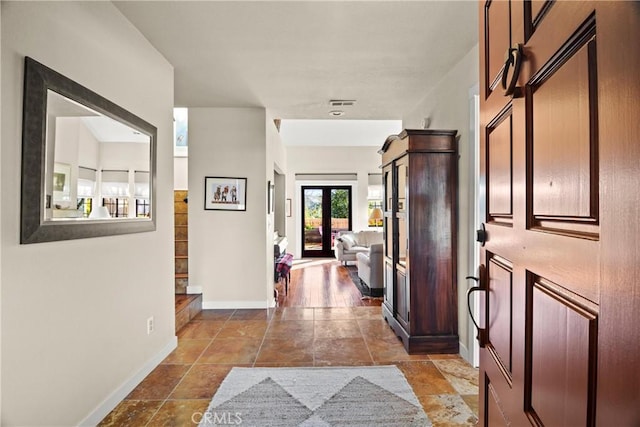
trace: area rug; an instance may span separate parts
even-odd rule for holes
[[[381,288],[371,289],[359,279],[358,273],[357,266],[352,266],[350,265],[346,267],[352,280],[354,284],[358,289],[363,297],[378,298],[383,298],[383,289]]]
[[[367,367],[256,368],[233,368],[223,381],[203,416],[199,426],[211,426],[232,423],[244,426],[293,426],[310,427],[347,426],[351,427],[394,426],[400,427],[432,425],[402,372],[396,366],[373,366]]]

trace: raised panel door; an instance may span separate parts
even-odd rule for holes
[[[487,2],[480,6],[481,86],[481,178],[486,189],[486,226],[488,238],[481,250],[481,263],[487,267],[485,281],[486,301],[481,314],[486,329],[480,357],[480,425],[540,425],[556,426],[635,425],[640,418],[640,370],[634,345],[640,340],[638,329],[640,300],[639,265],[632,255],[640,252],[636,231],[640,230],[640,206],[637,198],[640,172],[639,82],[636,75],[640,62],[640,9],[636,2]],[[501,68],[496,65],[496,50],[502,49],[508,33],[513,50],[504,55],[513,59]],[[497,69],[507,83],[514,81],[514,90],[506,96],[494,74]]]

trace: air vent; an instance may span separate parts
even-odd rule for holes
[[[354,100],[330,100],[328,104],[332,107],[347,107],[355,105],[356,101]]]

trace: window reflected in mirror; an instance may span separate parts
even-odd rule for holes
[[[150,218],[150,182],[149,178],[151,138],[135,129],[60,95],[54,91],[47,90],[47,146],[53,148],[51,158],[47,157],[46,165],[53,165],[52,173],[45,172],[45,221],[65,221],[73,219]],[[100,206],[107,207],[108,216],[96,214],[93,209]]]

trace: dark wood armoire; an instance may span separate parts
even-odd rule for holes
[[[456,130],[406,130],[387,139],[379,152],[382,156],[384,199],[384,289],[383,316],[402,341],[408,353],[455,353],[459,352],[456,266],[457,250],[457,198],[458,156]]]

